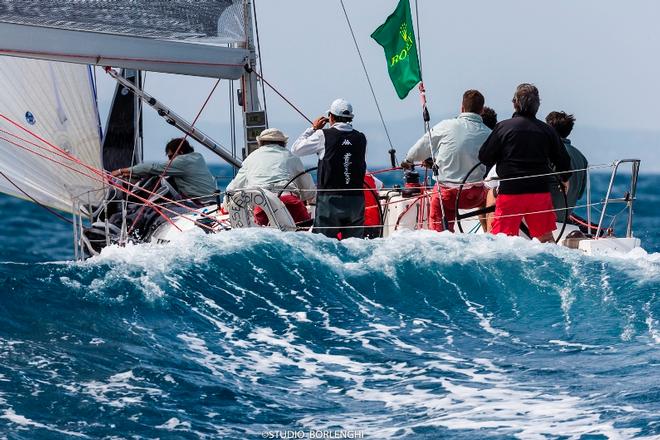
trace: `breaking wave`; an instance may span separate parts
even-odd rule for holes
[[[83,263],[0,263],[0,277],[5,287],[0,312],[0,429],[14,438],[63,437],[261,438],[263,433],[290,430],[343,430],[363,432],[364,438],[620,438],[660,436],[660,389],[657,370],[660,339],[660,256],[639,250],[624,257],[593,258],[560,247],[501,237],[409,232],[384,240],[339,242],[310,234],[287,234],[262,229],[234,231],[213,236],[187,235],[178,243],[105,249],[101,256]]]

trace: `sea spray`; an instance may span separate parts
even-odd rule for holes
[[[169,245],[144,245],[105,249],[102,255],[82,263],[0,264],[5,290],[1,308],[0,425],[5,433],[30,433],[28,437],[78,434],[94,438],[119,434],[141,438],[260,438],[264,433],[290,430],[363,432],[366,438],[414,438],[418,436],[462,438],[515,437],[524,438],[602,436],[629,438],[660,436],[657,374],[660,256],[640,251],[621,257],[596,258],[556,246],[503,237],[402,232],[388,239],[335,241],[321,236],[258,229],[227,232],[213,236],[192,233]]]

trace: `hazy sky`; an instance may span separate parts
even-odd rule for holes
[[[511,95],[519,82],[534,82],[540,90],[542,102],[539,117],[553,110],[564,110],[575,114],[578,121],[574,133],[588,156],[604,156],[608,160],[621,156],[637,155],[644,159],[643,170],[660,170],[660,160],[655,152],[660,146],[660,129],[656,107],[660,99],[660,34],[657,21],[660,16],[660,3],[656,0],[557,0],[550,2],[515,0],[483,0],[463,1],[419,0],[422,62],[433,123],[458,113],[462,91],[471,88],[480,89],[501,119],[511,116]],[[310,117],[321,115],[335,97],[344,97],[353,103],[356,115],[355,126],[365,130],[370,141],[370,163],[385,164],[387,144],[341,8],[339,0],[256,0],[265,78],[275,85]],[[382,109],[400,158],[422,132],[418,92],[412,91],[406,100],[399,101],[388,78],[383,51],[369,36],[393,10],[398,0],[344,0]],[[212,87],[213,80],[150,74],[147,78],[147,90],[171,106],[179,113],[192,119]],[[228,144],[228,84],[224,81],[200,119],[200,126],[224,145]],[[270,125],[285,128],[293,139],[309,125],[269,90],[267,96]],[[155,117],[149,108],[145,113],[148,149],[147,158],[162,158],[162,142],[178,133]],[[100,83],[101,103],[107,105],[112,84],[105,80]],[[592,163],[603,162],[599,158],[590,158]]]

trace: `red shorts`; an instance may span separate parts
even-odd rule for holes
[[[303,202],[295,195],[287,194],[289,195],[283,195],[279,197],[291,215],[296,224],[312,220]],[[267,226],[269,222],[267,215],[261,208],[255,206],[254,215],[255,223],[262,226]]]
[[[432,230],[443,231],[442,212],[440,204],[440,199],[442,199],[446,217],[448,222],[448,229],[453,232],[456,215],[455,207],[456,203],[456,197],[458,193],[458,188],[454,188],[442,187],[436,184],[431,198],[430,217]],[[469,209],[481,207],[485,205],[487,191],[482,185],[462,189],[459,204],[459,209]]]
[[[492,234],[504,233],[510,236],[518,236],[521,222],[524,218],[530,233],[531,237],[538,238],[556,229],[556,217],[552,201],[551,195],[548,191],[547,193],[520,194],[498,194],[496,201],[496,206],[492,228]]]

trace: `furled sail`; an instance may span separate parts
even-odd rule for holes
[[[104,197],[104,179],[93,171],[102,169],[100,125],[91,73],[89,66],[0,56],[0,171],[11,180],[0,175],[0,191],[18,197],[27,198],[17,187],[42,204],[72,213],[76,199],[85,205],[99,203]]]
[[[0,0],[0,54],[78,63],[233,79],[240,77],[248,55],[247,50],[223,45],[244,43],[246,39],[244,0],[152,0],[148,1],[120,0]]]

